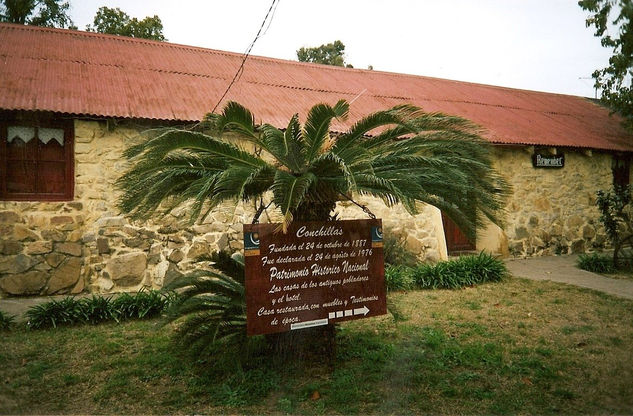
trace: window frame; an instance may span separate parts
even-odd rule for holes
[[[0,201],[72,201],[74,197],[74,124],[73,120],[49,118],[43,119],[36,117],[8,117],[0,119]],[[65,188],[64,192],[55,194],[38,192],[10,193],[7,190],[7,144],[8,126],[20,126],[37,128],[50,128],[63,129],[64,135]],[[34,140],[38,140],[38,162],[39,160],[39,132]]]

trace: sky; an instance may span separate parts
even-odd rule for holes
[[[593,97],[595,93],[591,77],[592,71],[607,66],[611,51],[601,46],[592,29],[585,26],[586,13],[577,4],[577,0],[318,0],[279,0],[271,23],[255,45],[251,54],[296,61],[296,50],[341,40],[345,45],[346,62],[363,69],[371,65],[376,70],[412,74],[524,89]],[[132,17],[159,16],[163,22],[164,34],[169,42],[235,52],[244,53],[254,38],[273,0],[154,0],[150,2],[137,0],[69,0],[71,5],[70,15],[81,31],[91,23],[99,6],[118,7]]]

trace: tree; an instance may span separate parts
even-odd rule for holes
[[[487,219],[499,224],[498,212],[501,208],[506,189],[505,182],[492,168],[489,145],[476,133],[476,126],[463,118],[436,113],[425,113],[412,105],[402,105],[374,113],[358,121],[346,132],[338,136],[330,135],[330,125],[333,119],[347,119],[349,104],[342,99],[335,105],[319,104],[310,109],[304,128],[300,125],[298,115],[293,116],[284,131],[266,123],[256,127],[252,112],[237,103],[229,101],[221,114],[208,114],[203,124],[210,134],[171,128],[151,132],[149,139],[126,150],[125,155],[131,159],[132,167],[116,182],[124,192],[119,202],[120,209],[135,219],[148,219],[160,210],[169,211],[187,200],[193,201],[190,219],[194,221],[226,200],[259,202],[272,192],[272,203],[283,217],[285,227],[294,220],[329,220],[337,201],[347,201],[356,194],[378,197],[390,207],[400,203],[411,215],[418,214],[419,202],[431,204],[445,212],[469,235]],[[253,144],[258,151],[250,152],[232,143],[229,138],[236,135]],[[377,129],[383,130],[369,137]]]
[[[0,22],[5,22],[50,27],[59,27],[61,28],[72,27],[73,23],[68,14],[69,3],[62,0],[0,0]]]
[[[613,110],[625,118],[625,124],[629,129],[633,128],[633,91],[631,87],[631,72],[633,68],[633,2],[629,0],[582,0],[577,3],[584,9],[592,14],[586,20],[586,27],[595,27],[595,36],[600,37],[602,46],[613,49],[613,55],[609,60],[609,65],[605,68],[594,71],[592,75],[595,80],[595,87],[601,89],[601,100]]]
[[[89,25],[86,26],[86,31],[118,35],[162,41],[166,40],[163,34],[163,25],[161,20],[156,14],[152,17],[147,16],[142,21],[135,18],[131,18],[128,14],[117,8],[100,7],[95,16],[93,22],[93,26]]]
[[[284,231],[293,220],[310,221],[334,220],[333,212],[337,202],[350,200],[359,194],[377,197],[390,207],[400,203],[411,215],[419,212],[419,202],[434,205],[449,215],[468,235],[473,236],[476,226],[488,219],[497,224],[507,189],[505,182],[492,168],[489,145],[477,134],[476,126],[463,118],[436,113],[425,113],[412,105],[402,105],[371,114],[358,121],[345,133],[334,136],[329,131],[333,119],[347,119],[349,104],[342,100],[333,106],[318,103],[309,111],[305,125],[301,126],[298,115],[293,116],[283,131],[269,124],[255,125],[253,113],[239,104],[230,101],[220,114],[207,114],[201,128],[208,133],[170,128],[152,131],[146,140],[125,150],[132,166],[116,182],[123,192],[118,203],[121,211],[137,219],[147,219],[159,213],[165,213],[190,200],[190,221],[201,218],[224,202],[253,202],[260,212],[271,204],[282,216]],[[252,152],[232,142],[237,137],[253,145]]]
[[[298,60],[301,62],[309,62],[337,66],[346,66],[352,68],[353,66],[344,62],[344,55],[345,45],[339,40],[337,40],[332,43],[326,44],[316,47],[311,47],[307,48],[303,47],[296,51]]]

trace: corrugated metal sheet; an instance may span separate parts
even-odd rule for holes
[[[42,110],[73,114],[107,117],[191,121],[199,120],[212,109],[225,90],[240,64],[242,56],[238,54],[159,42],[74,31],[5,24],[0,24],[0,108],[12,110]],[[251,109],[259,121],[283,127],[294,113],[305,114],[312,105],[319,102],[333,103],[340,99],[354,100],[348,123],[335,123],[334,128],[342,130],[364,114],[402,103],[413,103],[428,111],[439,111],[469,118],[486,129],[486,137],[494,143],[561,146],[623,151],[633,151],[633,137],[623,130],[617,118],[610,116],[607,110],[585,98],[504,88],[417,76],[315,65],[253,56],[248,59],[242,75],[224,100],[237,100]]]

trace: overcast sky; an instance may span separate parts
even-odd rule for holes
[[[280,0],[271,25],[255,46],[251,54],[278,58],[296,60],[296,50],[303,46],[316,46],[339,39],[346,45],[346,61],[358,68],[366,68],[370,65],[377,70],[421,75],[526,89],[594,97],[593,80],[589,79],[593,70],[606,66],[611,52],[601,47],[591,28],[585,28],[586,13],[577,5],[577,0],[315,0]],[[70,0],[72,18],[81,31],[89,24],[100,6],[118,7],[134,18],[157,14],[163,22],[165,35],[170,42],[243,53],[255,36],[272,0],[154,0],[150,2],[138,0]]]

